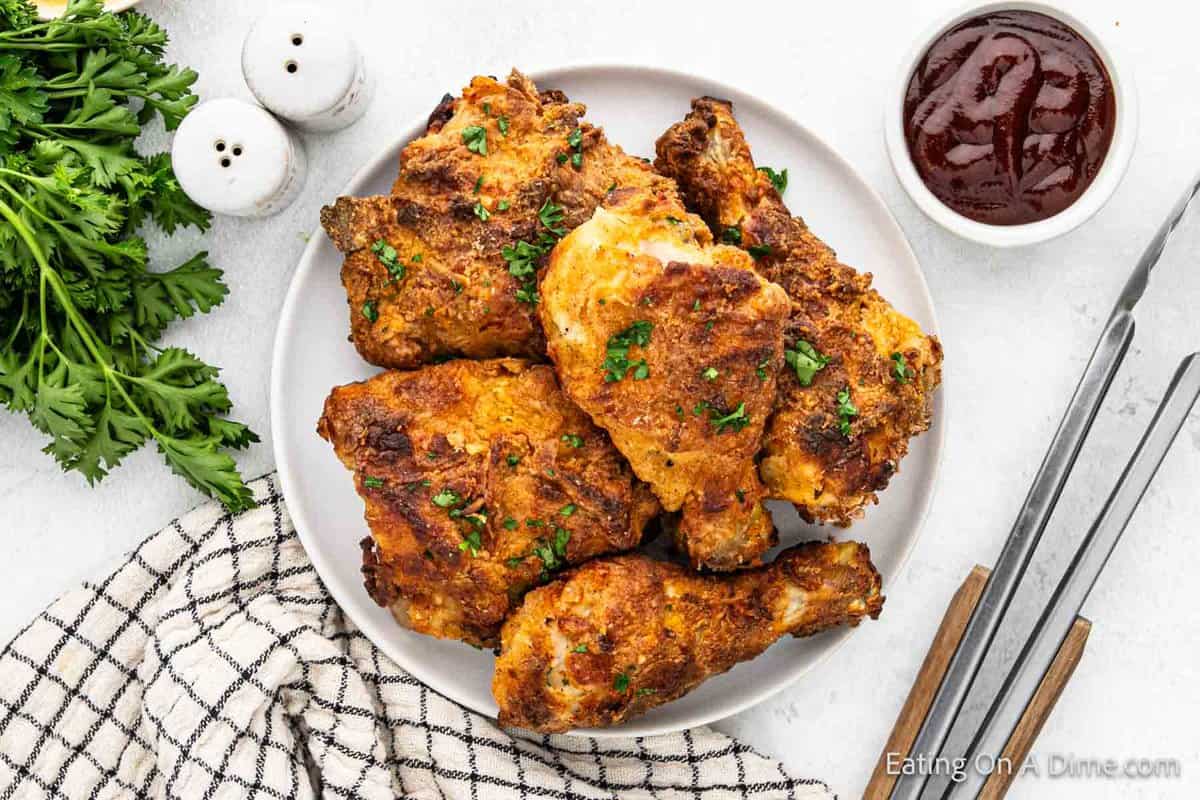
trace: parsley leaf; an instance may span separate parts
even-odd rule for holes
[[[848,437],[851,435],[851,420],[858,416],[858,410],[851,400],[851,396],[849,386],[838,392],[836,396],[837,404],[836,412],[839,418],[839,429],[842,434]]]
[[[568,433],[569,434],[564,434],[560,437],[563,442],[574,448],[581,448],[584,444],[584,440],[576,434]]]
[[[491,216],[491,214],[485,206],[478,200],[473,207],[474,214],[482,221],[486,222]]]
[[[824,368],[829,363],[830,358],[818,352],[808,341],[798,340],[795,349],[785,349],[784,353],[786,364],[794,369],[797,379],[802,386],[809,386],[817,372]]]
[[[469,151],[481,155],[486,156],[488,152],[487,147],[487,133],[486,128],[476,125],[464,127],[461,133],[462,140]]]
[[[371,247],[371,252],[375,254],[377,259],[387,270],[393,281],[400,281],[405,277],[406,271],[405,265],[399,261],[398,254],[394,247],[385,240],[379,239]]]
[[[653,326],[651,322],[644,320],[638,320],[625,329],[610,337],[606,346],[606,358],[600,367],[606,371],[605,382],[616,382],[622,380],[631,369],[635,380],[645,379],[650,374],[646,360],[629,361],[629,349],[634,346],[645,347],[649,345]]]
[[[502,136],[507,137],[509,131],[510,123],[508,117],[503,115],[497,118],[497,126]]]
[[[431,498],[432,503],[437,506],[443,508],[448,508],[456,505],[461,501],[461,497],[451,489],[445,488]]]
[[[725,228],[722,234],[722,240],[727,243],[735,245],[741,245],[742,241],[742,231],[740,226],[730,226]]]
[[[386,482],[382,478],[371,476],[364,476],[363,481],[364,486],[371,488],[382,488]]]
[[[766,166],[758,167],[758,171],[764,173],[768,178],[776,190],[781,194],[786,190],[788,183],[788,171],[786,168],[778,172],[770,167]]]
[[[582,643],[572,648],[571,652],[581,654],[587,653],[589,652],[587,644]]]
[[[896,381],[902,384],[908,383],[914,372],[908,365],[903,354],[899,352],[895,352],[891,356],[893,363],[892,373]]]
[[[707,381],[715,381],[719,375],[719,371],[713,367],[709,367],[701,372],[703,378]]]
[[[753,245],[746,248],[747,251],[756,261],[770,255],[772,251],[770,245]]]
[[[548,197],[539,209],[538,213],[538,217],[542,225],[546,227],[548,231],[556,237],[560,238],[565,235],[565,229],[561,227],[564,217],[563,207],[555,205]]]
[[[361,310],[363,317],[372,323],[376,322],[378,318],[378,314],[376,301],[372,300],[368,300],[364,302]]]
[[[630,676],[623,672],[617,674],[614,678],[612,686],[615,691],[622,693],[626,692],[628,690],[630,683]]]
[[[736,433],[740,431],[750,423],[750,419],[745,410],[745,403],[741,402],[735,410],[724,415],[714,416],[713,411],[710,406],[709,420],[718,434],[722,434],[728,429]]]

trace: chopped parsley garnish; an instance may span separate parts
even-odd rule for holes
[[[371,247],[371,252],[375,254],[377,259],[387,270],[393,281],[399,281],[405,277],[405,266],[399,261],[397,252],[393,246],[385,240],[379,239]]]
[[[770,358],[768,357],[758,364],[756,368],[756,374],[760,381],[766,381],[768,376],[767,372],[767,368],[770,362]]]
[[[577,508],[576,504],[570,503],[561,508],[559,511],[560,516],[569,517],[574,514]]]
[[[461,294],[463,290],[463,284],[459,283],[456,279],[451,279],[450,283],[456,295],[457,294]]]
[[[794,350],[788,349],[784,351],[786,364],[794,369],[797,379],[802,386],[809,386],[817,372],[824,368],[829,363],[830,358],[820,353],[808,341],[798,340]]]
[[[480,220],[485,222],[490,218],[491,214],[485,206],[478,200],[474,205],[473,209],[474,213]]]
[[[842,434],[848,437],[851,435],[851,420],[858,415],[858,409],[851,401],[851,396],[849,387],[847,387],[837,393],[836,398],[838,404],[836,409],[839,419],[839,429]]]
[[[509,273],[521,283],[515,294],[518,301],[535,306],[539,301],[536,278],[537,262],[552,249],[557,239],[565,234],[565,229],[559,226],[564,217],[562,206],[554,205],[548,197],[538,211],[538,218],[549,233],[540,233],[535,243],[530,243],[522,240],[502,249],[502,256],[508,264]]]
[[[744,503],[745,499],[745,490],[738,488],[740,489],[735,490],[735,495],[740,503]]]
[[[778,192],[782,194],[786,190],[788,183],[788,170],[785,168],[778,172],[769,166],[758,167],[758,171],[765,174]]]
[[[571,156],[571,165],[578,171],[582,165],[582,133],[581,129],[577,128],[568,135],[567,143],[575,151]]]
[[[496,209],[498,212],[502,212],[507,211],[510,207],[509,201],[501,199],[503,200],[498,201]]]
[[[510,454],[506,456],[506,462],[510,467],[514,467],[518,465],[520,461],[520,457],[514,454]]]
[[[543,573],[545,574],[560,568],[565,565],[567,546],[570,539],[570,532],[562,528],[555,528],[555,537],[552,543],[547,543],[540,538],[532,549],[532,553],[538,557],[543,563]]]
[[[897,382],[904,384],[910,380],[913,374],[912,370],[908,365],[903,354],[895,351],[891,356],[893,363],[892,373]]]
[[[423,259],[423,255],[420,253],[415,253],[411,258],[412,263],[420,263]]]
[[[582,643],[573,647],[571,652],[576,653],[589,653],[587,644],[582,644]]]
[[[702,377],[707,381],[715,381],[719,375],[719,371],[713,367],[707,367],[702,373]]]
[[[642,696],[653,695],[657,693],[657,689],[650,687],[642,687],[637,689],[636,694],[638,697]]]
[[[474,193],[478,195],[484,183],[484,177],[481,173],[474,185]]]
[[[698,298],[694,300],[692,307],[692,311],[699,311],[701,308],[701,302]]]
[[[562,237],[566,233],[565,229],[558,227],[562,222],[564,218],[563,206],[555,205],[548,197],[538,211],[538,217],[540,221],[547,229],[552,234],[556,237]]]
[[[361,311],[364,318],[373,324],[378,318],[378,314],[375,300],[367,300],[363,305]]]
[[[491,111],[491,106],[490,102],[484,102],[482,105],[482,109],[485,115],[489,115],[490,117]]]
[[[507,116],[502,115],[497,118],[497,126],[500,132],[503,136],[507,137],[509,130],[509,120]]]
[[[477,529],[469,532],[459,544],[459,549],[465,551],[469,550],[471,557],[477,556],[482,547],[481,532]]]
[[[735,410],[726,414],[718,416],[713,415],[714,408],[709,407],[710,414],[709,420],[715,428],[718,434],[723,434],[727,428],[737,433],[749,424],[750,419],[745,410],[745,403],[741,402]]]
[[[754,259],[758,260],[771,254],[771,247],[768,245],[753,245],[745,249]]]
[[[574,448],[581,448],[584,444],[582,437],[572,433],[564,434],[560,437],[560,440]]]
[[[516,519],[511,517],[507,517],[503,523],[503,527],[508,530],[515,530],[519,524]]]
[[[740,226],[727,226],[722,233],[722,240],[727,243],[735,245],[741,245],[742,241],[742,231]]]
[[[546,524],[542,520],[534,519],[526,519],[526,526],[530,528],[542,527]]]
[[[371,476],[365,476],[363,479],[364,486],[371,488],[382,488],[385,482],[382,478]]]
[[[667,222],[672,225],[678,225],[683,221],[673,216],[667,216],[666,219]]]
[[[653,324],[645,320],[638,320],[625,329],[609,338],[606,348],[606,359],[600,367],[606,371],[605,382],[620,382],[632,369],[634,380],[644,380],[650,373],[645,359],[630,361],[628,356],[631,346],[647,347],[650,341]]]
[[[520,566],[524,561],[524,557],[511,557],[506,560],[506,564],[510,569],[514,569]]]
[[[447,488],[442,490],[431,498],[432,503],[437,506],[443,508],[448,508],[456,505],[461,501],[461,497],[457,493]]]
[[[568,157],[566,153],[559,153],[556,157],[556,161],[560,164],[566,163]]]
[[[707,332],[712,330],[715,324],[715,320],[709,320],[705,326],[705,331]]]
[[[474,125],[463,128],[461,135],[462,140],[466,145],[469,151],[485,156],[487,155],[487,132],[485,128],[481,126]]]
[[[616,675],[613,681],[613,689],[618,692],[624,693],[628,690],[630,682],[630,677],[625,673],[623,672]]]

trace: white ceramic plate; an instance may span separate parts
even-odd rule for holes
[[[280,481],[294,524],[324,583],[348,615],[387,655],[440,694],[493,718],[497,709],[490,692],[494,656],[459,643],[422,636],[400,628],[386,611],[371,602],[362,585],[360,540],[369,533],[349,474],[314,430],[331,387],[368,377],[378,370],[362,361],[347,339],[348,313],[339,274],[342,258],[322,232],[312,238],[292,279],[277,332],[272,370],[271,419]],[[691,76],[650,68],[607,66],[560,69],[532,75],[541,88],[558,88],[588,106],[588,119],[604,128],[609,138],[633,154],[651,156],[657,136],[688,111],[691,98],[707,94],[731,99],[759,164],[789,169],[790,183],[784,199],[850,264],[874,273],[878,290],[929,332],[937,332],[933,306],[919,266],[901,230],[878,195],[836,153],[789,116],[736,89]],[[799,678],[853,633],[841,630],[806,639],[787,639],[776,644],[762,656],[708,682],[689,695],[619,727],[579,734],[641,736],[657,734],[711,722],[756,704]],[[886,591],[913,546],[929,506],[943,442],[945,411],[940,392],[932,430],[917,439],[881,503],[848,533],[869,544]],[[350,181],[345,195],[386,194],[394,178],[402,145],[423,131],[423,121],[408,128]],[[775,516],[784,544],[843,532],[804,526],[790,506],[776,503]],[[887,624],[886,608],[880,621],[865,624]]]

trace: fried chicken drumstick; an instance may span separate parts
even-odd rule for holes
[[[601,130],[581,120],[586,108],[557,92],[540,93],[530,80],[514,70],[506,82],[476,76],[459,98],[446,97],[430,118],[427,133],[403,148],[399,175],[389,197],[342,197],[321,211],[322,226],[345,258],[341,276],[348,296],[352,341],[365,360],[383,367],[410,368],[446,357],[544,356],[545,342],[536,319],[537,273],[555,240],[587,219],[612,186],[652,186],[670,183],[608,141]]]
[[[785,634],[804,637],[841,624],[855,625],[865,616],[877,617],[883,605],[879,575],[871,563],[866,545],[810,542],[787,549],[770,565],[729,575],[700,576],[680,566],[633,554],[594,560],[570,572],[564,578],[530,592],[504,626],[493,684],[501,724],[548,733],[615,724],[682,696],[708,678],[756,656]]]
[[[667,130],[657,142],[656,170],[678,182],[688,207],[703,217],[717,236],[758,254],[756,265],[762,275],[785,289],[792,301],[785,339],[789,369],[781,373],[778,407],[765,433],[761,475],[772,497],[791,501],[806,520],[848,525],[884,489],[907,451],[910,438],[929,428],[934,391],[940,381],[942,347],[935,337],[927,335],[871,288],[871,277],[839,262],[833,251],[788,211],[768,174],[757,169],[729,102],[706,97],[695,100],[687,117]]]
[[[416,631],[488,647],[497,645],[500,625],[523,593],[565,565],[635,547],[659,506],[646,486],[637,481],[606,435],[561,393],[551,367],[514,360],[455,361],[409,373],[386,372],[366,381],[333,389],[317,429],[355,476],[356,487],[365,504],[371,537],[363,542],[365,584],[374,601],[392,611],[400,623]]]
[[[672,185],[668,190],[616,189],[603,209],[557,244],[541,281],[541,316],[552,358],[566,393],[606,431],[638,476],[649,483],[668,511],[682,510],[676,537],[694,566],[726,571],[751,565],[775,542],[774,529],[761,501],[764,493],[754,461],[775,396],[776,371],[783,362],[781,330],[789,308],[784,292],[755,273],[751,257],[736,248],[713,244],[710,232],[699,218],[685,212]]]

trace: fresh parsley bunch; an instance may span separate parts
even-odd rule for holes
[[[219,270],[209,267],[202,252],[169,272],[149,270],[146,244],[136,231],[149,220],[169,234],[182,226],[209,227],[209,215],[182,192],[165,153],[142,157],[132,147],[144,124],[157,114],[173,130],[198,99],[190,90],[197,73],[162,62],[167,34],[145,15],[105,13],[101,0],[70,0],[62,18],[40,23],[29,0],[0,0],[0,403],[25,415],[52,439],[45,449],[66,469],[80,471],[93,485],[132,451],[152,440],[175,473],[235,511],[253,503],[228,451],[259,440],[249,427],[221,416],[232,407],[226,388],[217,379],[218,370],[184,349],[155,344],[170,322],[212,309],[228,294]]]

